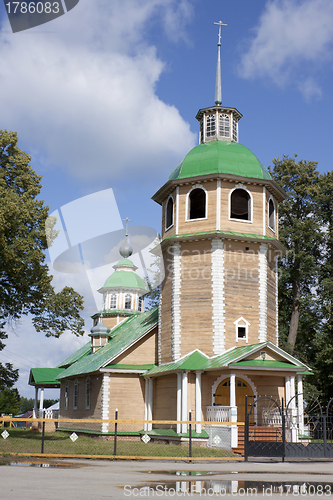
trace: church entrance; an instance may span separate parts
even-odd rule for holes
[[[245,396],[248,396],[248,405],[251,405],[254,399],[254,394],[252,389],[248,383],[242,379],[236,376],[235,383],[236,402],[237,410],[237,419],[240,423],[245,421]],[[219,405],[222,406],[230,406],[230,378],[229,378],[222,381],[219,385],[216,390],[215,397],[215,406]]]

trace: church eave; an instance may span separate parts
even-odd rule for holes
[[[177,241],[191,241],[201,239],[209,239],[218,238],[237,241],[241,241],[259,243],[266,243],[272,245],[275,249],[283,254],[284,254],[288,251],[283,244],[279,240],[272,238],[268,236],[252,234],[248,233],[242,233],[227,231],[216,230],[216,231],[199,232],[197,233],[180,234],[166,237],[162,240],[161,245],[162,248]]]
[[[232,108],[220,105],[220,106],[215,105],[205,108],[203,108],[199,109],[198,114],[197,112],[196,118],[199,122],[200,121],[203,115],[207,112],[211,112],[217,109],[222,113],[228,112],[232,112],[237,120],[241,119],[243,115],[235,108]]]
[[[231,182],[236,182],[246,184],[260,185],[266,187],[276,198],[278,202],[282,201],[287,198],[287,195],[283,189],[273,180],[250,177],[239,176],[234,174],[216,173],[186,178],[169,180],[150,198],[161,206],[163,202],[166,199],[176,186],[180,186],[190,184],[195,184],[198,182],[206,182],[220,179]]]

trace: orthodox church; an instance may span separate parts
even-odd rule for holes
[[[279,348],[277,291],[278,287],[277,259],[285,251],[278,239],[278,203],[286,197],[285,193],[272,179],[268,171],[250,150],[239,143],[239,125],[242,115],[237,109],[222,105],[220,62],[221,25],[219,21],[218,56],[214,105],[199,110],[196,116],[200,126],[199,142],[172,172],[166,182],[152,197],[162,208],[161,248],[165,275],[158,308],[145,312],[144,302],[147,289],[130,257],[132,252],[126,231],[126,242],[120,249],[121,259],[98,292],[102,295],[102,309],[93,316],[94,323],[90,335],[92,340],[53,369],[31,369],[29,383],[36,387],[36,402],[39,387],[61,387],[60,418],[113,419],[116,407],[120,418],[148,421],[136,430],[163,437],[163,427],[173,428],[175,438],[185,436],[187,424],[157,426],[147,422],[151,420],[188,420],[189,410],[194,421],[245,421],[245,395],[251,403],[255,397],[267,396],[288,402],[295,394],[295,383],[298,393],[302,394],[302,381],[309,368]],[[209,429],[196,422],[196,438],[210,439]],[[230,434],[230,447],[237,448],[237,426]],[[103,434],[110,431],[106,422],[100,429]]]

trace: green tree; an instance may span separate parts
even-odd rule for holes
[[[0,392],[0,413],[16,415],[18,414],[20,405],[20,397],[17,389],[12,389],[6,388]]]
[[[37,331],[44,331],[47,335],[60,336],[67,328],[77,335],[81,335],[84,322],[80,315],[83,305],[83,298],[68,286],[58,293],[54,290],[45,260],[45,251],[47,247],[47,236],[51,242],[56,235],[53,228],[55,220],[48,220],[48,208],[38,197],[41,190],[41,179],[30,166],[31,157],[17,147],[17,136],[15,132],[0,131],[0,304],[0,322],[5,323],[18,320],[22,315],[31,314]],[[1,382],[6,384],[6,377],[10,371],[10,367],[1,365]]]
[[[34,399],[32,398],[28,398],[22,397],[21,396],[20,401],[19,413],[22,414],[26,413],[28,411],[32,411],[34,407]]]
[[[279,306],[282,317],[282,340],[285,340],[287,351],[294,352],[300,324],[305,328],[304,333],[307,332],[300,341],[305,349],[304,339],[309,343],[309,336],[315,336],[318,320],[314,291],[318,283],[318,268],[323,238],[321,224],[321,218],[318,211],[319,175],[317,168],[317,162],[295,161],[296,155],[294,159],[284,155],[282,160],[276,158],[273,162],[272,177],[285,191],[289,197],[279,206],[279,231],[280,239],[288,251],[286,256],[281,259],[280,270],[279,295],[280,293]],[[284,328],[288,324],[288,331]]]
[[[318,306],[320,309],[320,329],[314,343],[315,355],[314,367],[315,371],[317,385],[324,400],[327,400],[333,396],[333,222],[332,218],[333,210],[333,172],[329,172],[321,176],[319,183],[318,202],[322,224],[323,232],[323,242],[321,252],[321,260],[319,274],[319,280],[317,294],[319,299]]]

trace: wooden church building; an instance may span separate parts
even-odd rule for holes
[[[272,179],[268,171],[250,150],[239,143],[239,122],[242,116],[238,109],[222,105],[220,67],[220,40],[219,36],[215,105],[198,110],[196,117],[200,125],[199,144],[188,153],[152,199],[162,207],[162,233],[161,245],[165,274],[158,309],[144,311],[145,284],[131,260],[131,248],[128,239],[120,250],[122,259],[114,267],[114,271],[99,291],[103,297],[101,310],[93,316],[94,324],[90,332],[91,341],[54,369],[31,369],[29,383],[37,388],[57,386],[61,389],[60,418],[113,418],[117,407],[119,418],[145,420],[188,420],[189,409],[195,421],[245,421],[245,395],[251,403],[258,395],[288,401],[297,393],[302,393],[302,379],[309,368],[279,348],[277,291],[278,287],[277,259],[285,251],[278,239],[278,203],[285,198],[285,193]],[[139,428],[150,434],[164,434],[162,429],[147,423]],[[186,425],[177,424],[173,428],[175,436],[181,437],[186,431]],[[196,436],[207,436],[206,430],[196,423]],[[237,447],[237,435],[232,435],[230,444]],[[109,427],[105,422],[99,429],[107,434]]]

